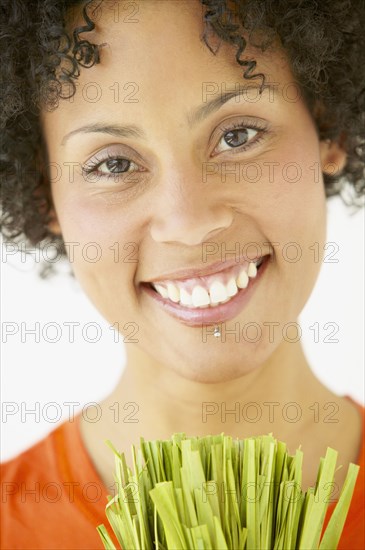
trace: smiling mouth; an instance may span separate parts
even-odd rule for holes
[[[159,281],[159,283],[140,283],[150,288],[165,300],[172,305],[185,307],[192,310],[213,309],[232,300],[240,291],[250,286],[250,281],[255,278],[258,272],[267,261],[270,255],[266,255],[253,262],[233,266],[227,270],[203,277],[199,277],[182,280]]]

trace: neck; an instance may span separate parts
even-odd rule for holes
[[[124,415],[123,433],[138,443],[141,435],[146,439],[169,438],[175,432],[184,432],[188,435],[204,435],[223,432],[240,438],[274,431],[287,437],[295,425],[298,429],[298,424],[291,421],[301,411],[306,413],[307,418],[311,413],[307,408],[314,400],[313,388],[317,388],[319,393],[325,390],[314,376],[307,362],[299,342],[294,344],[283,341],[265,364],[239,378],[220,383],[202,383],[183,378],[174,371],[156,363],[153,358],[138,348],[128,349],[127,364],[118,385],[105,404],[110,408],[117,402],[122,408],[127,403],[131,404]],[[116,436],[119,429],[117,424],[114,430]]]
[[[224,433],[233,437],[243,438],[271,433],[277,439],[286,443],[289,453],[293,454],[301,445],[307,459],[303,476],[303,489],[315,483],[319,460],[325,451],[327,444],[339,450],[342,463],[356,460],[361,436],[361,421],[358,414],[349,403],[330,392],[313,374],[307,362],[300,344],[282,342],[266,363],[241,377],[221,383],[202,383],[183,378],[172,370],[157,364],[153,358],[138,348],[128,348],[127,363],[117,387],[105,401],[101,402],[102,412],[101,420],[97,424],[81,421],[81,431],[83,440],[106,487],[113,487],[114,458],[104,439],[109,439],[119,451],[124,453],[130,469],[131,445],[139,447],[141,435],[145,440],[169,439],[174,432],[185,432],[187,436],[200,436]],[[335,401],[338,405],[339,423],[323,424],[324,404]]]

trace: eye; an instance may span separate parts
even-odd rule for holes
[[[258,134],[258,130],[253,129],[249,128],[240,127],[240,128],[230,130],[224,134],[220,141],[220,146],[219,144],[217,148],[217,152],[220,152],[240,147],[246,144],[251,140]]]
[[[119,156],[109,151],[102,159],[96,156],[85,164],[82,168],[82,172],[86,178],[89,174],[93,174],[97,178],[113,178],[116,180],[127,178],[127,174],[132,174],[138,172],[144,172],[144,169],[131,160],[127,158]]]
[[[119,174],[129,172],[131,168],[137,167],[132,161],[127,159],[119,157],[114,157],[116,158],[111,158],[101,163],[97,167],[99,173],[106,174],[110,173],[115,174]]]

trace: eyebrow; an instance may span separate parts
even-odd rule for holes
[[[71,137],[80,133],[102,133],[112,135],[118,137],[129,137],[140,138],[145,139],[145,135],[143,131],[138,128],[137,126],[131,125],[126,126],[122,125],[113,125],[101,123],[93,123],[95,124],[86,125],[72,131],[66,134],[63,138],[61,142],[62,147]]]
[[[188,115],[188,119],[189,127],[192,128],[199,122],[200,122],[216,111],[227,102],[234,98],[244,95],[249,90],[262,90],[269,89],[275,95],[277,92],[277,88],[271,85],[267,84],[260,86],[256,84],[254,85],[238,87],[233,91],[222,94],[222,93],[217,97],[192,110]]]
[[[222,94],[208,101],[189,112],[187,116],[188,124],[191,129],[199,122],[201,122],[211,114],[217,111],[227,102],[234,98],[244,95],[250,89],[262,90],[269,89],[275,95],[277,91],[276,87],[266,84],[262,86],[254,85],[240,87],[233,91]],[[112,135],[118,137],[129,137],[142,139],[146,139],[146,135],[142,129],[134,125],[107,124],[101,123],[95,123],[93,124],[85,125],[66,134],[61,141],[62,147],[72,137],[80,133],[102,133]]]

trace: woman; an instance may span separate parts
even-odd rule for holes
[[[313,375],[297,335],[296,321],[314,286],[321,264],[313,258],[313,242],[323,258],[326,222],[326,197],[339,192],[344,178],[352,185],[355,197],[363,191],[364,140],[363,37],[364,10],[356,2],[278,2],[186,0],[146,2],[41,2],[33,10],[30,2],[6,2],[4,119],[5,129],[4,233],[13,238],[21,232],[33,243],[57,242],[67,254],[75,275],[98,310],[128,341],[126,366],[118,386],[101,405],[101,420],[92,424],[78,415],[76,422],[64,424],[35,447],[3,466],[3,480],[7,483],[3,540],[6,548],[103,548],[94,527],[104,521],[105,498],[113,484],[114,457],[103,441],[108,438],[129,456],[131,444],[138,444],[140,435],[147,439],[165,439],[178,430],[193,435],[225,432],[239,438],[271,432],[293,452],[300,444],[304,453],[303,489],[314,486],[320,457],[329,445],[339,451],[338,464],[363,461],[363,408],[348,398],[334,394]],[[356,495],[341,542],[341,548],[363,548],[361,469]],[[314,422],[312,403],[335,403],[338,423]],[[39,483],[41,498],[22,506],[21,481]],[[241,423],[242,405],[249,404],[264,412],[257,423]],[[137,424],[115,413],[115,404],[137,403],[131,414]],[[85,489],[89,482],[99,486],[94,502]],[[336,471],[337,489],[343,485],[346,467]],[[24,177],[17,172],[18,159],[22,157]],[[59,486],[70,488],[59,496]]]

